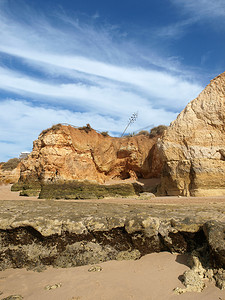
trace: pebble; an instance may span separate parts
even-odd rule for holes
[[[3,300],[21,300],[24,298],[20,295],[11,295],[7,297],[2,299]]]
[[[102,267],[100,266],[93,266],[89,268],[88,271],[89,272],[98,272],[102,271]]]
[[[58,284],[51,285],[47,285],[45,288],[46,290],[50,290],[58,288],[62,286],[62,283],[56,283]]]

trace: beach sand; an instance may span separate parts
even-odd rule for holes
[[[64,269],[55,269],[51,267],[40,273],[23,269],[9,269],[0,272],[0,300],[10,295],[20,295],[24,297],[23,299],[32,300],[88,300],[163,300],[187,300],[191,299],[198,300],[225,300],[225,291],[220,291],[213,283],[206,282],[207,286],[202,293],[198,293],[190,292],[179,295],[174,294],[173,289],[177,287],[183,288],[180,278],[184,271],[188,269],[186,255],[178,255],[165,252],[149,254],[136,261],[110,261],[99,264],[103,270],[99,272],[88,272],[90,266],[86,266]],[[205,204],[225,202],[224,197],[204,198],[196,198],[160,197],[151,199],[151,204],[187,204],[187,200],[191,204],[205,203]],[[0,200],[37,200],[37,197],[19,197],[19,193],[10,191],[10,186],[1,185],[0,188]],[[123,199],[108,199],[106,200],[115,203],[150,203],[149,200]],[[48,285],[52,286],[59,283],[59,287],[50,290],[44,289]],[[103,202],[103,200],[88,200],[88,202]]]
[[[50,268],[40,273],[24,270],[26,269],[10,269],[0,272],[0,291],[2,291],[1,299],[10,295],[21,295],[28,300],[57,300],[76,300],[145,300],[187,300],[191,299],[200,300],[225,300],[225,291],[221,291],[211,283],[207,283],[207,288],[201,293],[190,292],[179,295],[174,294],[173,289],[176,287],[184,287],[178,277],[188,268],[185,263],[186,257],[183,255],[176,255],[165,252],[159,253],[155,253],[147,255],[136,261],[111,261],[100,264],[102,271],[96,272],[88,272],[90,266],[86,266],[64,269],[56,269]],[[45,289],[46,286],[60,284],[61,287],[49,290]]]

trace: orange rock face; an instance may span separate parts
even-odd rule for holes
[[[147,136],[143,135],[130,137],[119,138],[104,136],[89,128],[80,129],[58,124],[47,130],[43,131],[33,145],[33,150],[29,157],[22,162],[20,180],[24,181],[29,180],[40,180],[44,182],[66,180],[90,180],[102,183],[110,179],[144,178],[159,177],[161,172],[162,164],[157,154],[155,145],[157,137],[151,139]]]

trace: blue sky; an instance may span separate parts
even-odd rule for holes
[[[118,1],[98,0],[26,0],[0,0],[0,161],[5,161],[13,157],[17,157],[21,151],[31,151],[33,142],[42,130],[58,123],[69,123],[80,127],[90,122],[92,127],[100,131],[107,131],[117,137],[124,129],[131,114],[138,111],[138,119],[127,131],[132,132],[146,127],[150,128],[162,124],[168,125],[186,105],[199,94],[212,78],[225,71],[225,0],[122,0]]]

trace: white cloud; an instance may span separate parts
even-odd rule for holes
[[[118,132],[122,132],[124,129],[130,116],[129,112],[124,112],[125,117],[116,116],[116,117],[102,115],[95,112],[73,112],[63,109],[50,108],[32,105],[26,101],[9,99],[0,102],[0,161],[6,161],[12,157],[17,157],[21,151],[30,151],[32,148],[32,143],[38,136],[43,129],[48,128],[57,123],[66,123],[77,126],[82,126],[88,123],[95,129],[101,131]],[[162,123],[167,124],[175,118],[176,114],[168,112],[162,109],[157,109],[159,110],[149,108],[146,112],[144,108],[139,108],[139,117],[136,122],[128,131],[129,132],[135,131],[149,125],[155,126]]]
[[[68,83],[54,84],[35,79],[31,79],[21,73],[12,71],[5,68],[0,68],[0,88],[10,91],[16,91],[24,95],[35,95],[47,98],[49,102],[59,101],[57,99],[64,99],[64,105],[68,104],[74,101],[78,106],[85,105],[86,109],[104,110],[106,112],[110,113],[122,111],[129,105],[131,107],[138,102],[140,106],[151,106],[151,98],[153,98],[157,107],[157,101],[160,106],[180,110],[186,103],[200,92],[201,87],[199,86],[161,72],[129,69],[111,66],[101,63],[98,67],[98,62],[94,62],[98,71],[95,71],[95,67],[90,63],[90,69],[93,68],[93,73],[102,74],[102,77],[116,81],[117,77],[122,83],[128,84],[124,86],[113,84],[109,87],[92,85],[88,85],[81,83]],[[145,93],[145,98],[138,95],[141,92]],[[96,80],[99,85],[101,83]]]
[[[178,39],[184,36],[188,31],[192,25],[200,24],[204,23],[209,23],[211,29],[224,31],[224,25],[225,9],[224,0],[213,0],[215,1],[207,0],[170,0],[170,2],[176,6],[179,10],[179,16],[178,21],[167,25],[161,28],[156,28],[155,31],[156,35],[160,38],[169,38]]]
[[[180,7],[181,7],[184,12],[189,13],[196,16],[200,19],[204,18],[205,19],[220,18],[225,16],[225,9],[224,0],[197,0],[171,0],[171,2]]]
[[[204,20],[205,21],[209,21],[214,20],[217,24],[224,23],[225,11],[225,9],[224,0],[196,0],[170,0],[171,2],[181,9],[182,12],[187,15],[191,16],[192,20],[195,22]]]
[[[15,12],[6,11],[7,2],[2,1],[0,7],[0,51],[2,60],[0,66],[0,90],[15,94],[26,99],[32,99],[32,102],[17,100],[5,100],[5,95],[0,101],[0,156],[9,158],[18,155],[20,151],[30,149],[32,142],[44,128],[48,127],[55,123],[64,122],[80,126],[89,123],[98,130],[116,132],[122,132],[131,113],[138,111],[140,116],[132,128],[132,132],[149,125],[169,124],[180,110],[202,90],[201,85],[195,82],[193,74],[180,65],[176,63],[176,58],[168,59],[157,55],[155,51],[149,50],[149,54],[146,58],[146,51],[142,52],[140,47],[133,44],[117,28],[108,26],[98,27],[92,24],[83,23],[78,20],[71,20],[66,15],[61,13],[58,27],[43,16],[38,15],[28,9]],[[115,35],[120,36],[120,42],[114,40]]]

